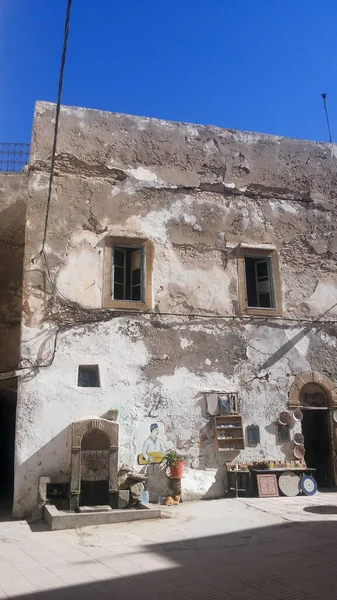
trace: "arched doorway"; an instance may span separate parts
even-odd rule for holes
[[[324,389],[316,383],[306,383],[300,391],[300,405],[303,413],[302,428],[302,432],[304,436],[305,458],[308,466],[316,469],[315,474],[315,478],[319,487],[330,487],[334,485],[331,447],[331,439],[328,404],[328,396]]]
[[[331,379],[317,372],[306,372],[297,376],[290,390],[289,397],[289,408],[300,408],[303,414],[301,425],[304,437],[305,455],[307,466],[316,469],[314,475],[319,487],[330,487],[335,485],[336,475],[336,462],[335,464],[337,432],[333,414],[337,407],[337,386]]]

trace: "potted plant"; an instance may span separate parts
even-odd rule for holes
[[[170,473],[171,477],[183,477],[183,458],[176,450],[170,449],[164,455],[163,459],[166,463],[166,466],[170,468]]]

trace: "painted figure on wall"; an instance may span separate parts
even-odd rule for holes
[[[159,425],[156,423],[152,423],[150,426],[150,436],[144,441],[141,454],[139,454],[137,458],[138,464],[143,465],[149,464],[158,463],[162,462],[166,449],[165,448],[165,444],[159,436]]]

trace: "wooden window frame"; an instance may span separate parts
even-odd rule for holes
[[[283,316],[281,287],[280,280],[280,274],[278,261],[278,257],[276,249],[264,249],[245,246],[246,247],[239,247],[237,252],[238,268],[238,282],[239,290],[240,314],[263,316]],[[270,258],[272,268],[273,288],[275,304],[275,308],[267,307],[248,307],[245,266],[245,258],[255,258],[257,259]]]
[[[105,244],[104,256],[103,291],[103,307],[124,310],[132,310],[139,311],[150,310],[152,307],[152,282],[153,260],[153,245],[149,240],[140,238],[116,237],[108,237]],[[140,248],[144,248],[145,252],[145,261],[144,259],[145,272],[143,284],[144,301],[120,300],[116,300],[111,297],[113,287],[112,272],[113,260],[112,262],[113,248],[115,246],[129,248],[133,246]]]

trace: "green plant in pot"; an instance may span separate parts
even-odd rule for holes
[[[172,449],[166,451],[163,460],[166,464],[166,466],[170,468],[170,473],[171,477],[182,477],[183,473],[183,456],[179,454],[176,450]]]

